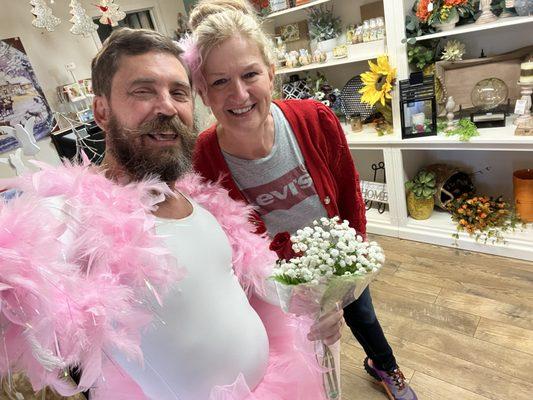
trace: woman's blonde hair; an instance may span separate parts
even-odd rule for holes
[[[225,41],[235,36],[240,36],[251,41],[257,45],[264,61],[267,66],[274,64],[274,58],[270,39],[264,32],[253,8],[246,0],[200,0],[191,12],[189,21],[193,31],[193,38],[200,57],[198,68],[202,70],[202,64],[211,50]],[[197,89],[204,92],[206,88],[205,79],[201,78],[199,82],[195,82]]]

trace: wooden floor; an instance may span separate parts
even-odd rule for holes
[[[371,284],[371,291],[377,315],[402,370],[421,400],[533,400],[533,263],[463,251],[386,237],[375,237],[386,250],[387,263],[377,280]],[[342,376],[343,400],[385,400],[385,396],[363,369],[364,352],[346,327],[342,341]]]

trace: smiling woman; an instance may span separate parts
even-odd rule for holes
[[[194,46],[190,58],[194,82],[205,104],[209,106],[217,120],[216,124],[200,134],[195,151],[193,167],[208,180],[222,182],[233,198],[253,205],[255,211],[250,215],[259,233],[274,238],[286,232],[293,232],[321,218],[338,216],[345,220],[363,236],[366,231],[365,209],[360,189],[358,176],[340,123],[331,110],[322,104],[311,100],[272,101],[274,62],[269,40],[262,30],[249,3],[244,0],[201,0],[191,13]],[[398,380],[386,379],[388,389],[399,400],[415,400],[416,396],[403,379],[374,311],[368,288],[360,298],[343,310],[346,321],[370,358],[365,362],[374,377],[398,376]],[[301,371],[299,382],[294,382],[294,392],[283,393],[283,400],[323,399],[326,393],[309,393],[309,382],[316,382],[317,375]],[[287,337],[271,343],[271,347],[291,348],[298,347]],[[273,329],[267,325],[267,332]]]

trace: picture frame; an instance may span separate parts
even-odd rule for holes
[[[63,90],[66,94],[68,96],[66,96],[70,102],[74,102],[85,99],[87,97],[82,86],[81,86],[78,82],[66,85],[63,86]]]
[[[292,23],[286,25],[280,26],[280,35],[283,41],[286,42],[290,42],[295,41],[300,39],[299,23]]]
[[[76,112],[76,113],[78,120],[82,123],[88,123],[94,120],[94,117],[93,110],[89,108],[83,110]]]

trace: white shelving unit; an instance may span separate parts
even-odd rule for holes
[[[506,235],[504,244],[489,244],[479,243],[462,233],[456,243],[452,236],[457,231],[450,215],[444,211],[436,210],[430,219],[423,221],[414,220],[408,216],[405,195],[404,182],[413,176],[419,168],[437,162],[448,162],[473,172],[490,165],[491,169],[480,179],[478,190],[491,195],[503,194],[512,201],[512,171],[521,168],[533,168],[533,137],[514,136],[513,116],[508,118],[506,127],[480,129],[480,136],[472,138],[469,142],[462,142],[455,137],[448,137],[442,134],[431,137],[402,140],[399,117],[399,91],[397,87],[393,92],[394,131],[392,135],[378,136],[376,130],[367,125],[362,132],[353,133],[348,124],[343,124],[354,161],[362,179],[372,180],[370,164],[382,161],[385,165],[386,179],[389,196],[389,203],[385,212],[380,214],[374,207],[367,211],[367,228],[368,232],[452,247],[456,245],[461,249],[529,260],[533,260],[533,227],[530,223],[525,231],[519,231]],[[399,80],[408,78],[409,68],[407,60],[406,44],[401,42],[405,37],[405,16],[415,0],[383,0],[387,37],[382,49],[370,54],[292,69],[280,70],[278,74],[295,73],[320,68],[328,68],[328,76],[350,67],[352,76],[366,69],[366,65],[356,63],[376,57],[384,51],[388,54],[391,64],[397,67]],[[527,17],[513,17],[482,25],[474,24],[458,27],[453,30],[420,37],[416,40],[427,40],[441,37],[458,36],[473,48],[472,55],[479,54],[480,48],[497,53],[513,50],[531,43],[524,35],[533,31],[533,16]],[[365,0],[329,0],[342,16],[343,21],[353,23],[358,17],[359,6],[369,2]],[[302,15],[302,9],[325,2],[320,0],[296,8],[284,10],[269,17],[272,30],[278,16],[281,24],[297,21]]]
[[[470,24],[457,27],[451,30],[429,34],[417,37],[416,40],[419,41],[428,40],[441,37],[453,36],[458,35],[487,30],[497,29],[501,28],[514,26],[524,24],[533,23],[533,16],[517,16],[497,20],[493,22],[484,24]]]

